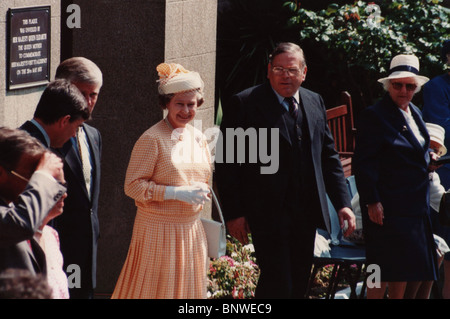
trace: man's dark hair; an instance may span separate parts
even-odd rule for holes
[[[30,157],[36,158],[36,166],[38,161],[46,151],[45,147],[35,138],[30,135],[25,131],[19,129],[15,129],[4,127],[0,127],[0,165],[8,170],[14,170],[24,154]]]
[[[55,123],[61,118],[67,115],[70,115],[70,123],[81,118],[85,120],[89,119],[90,115],[87,103],[84,97],[77,87],[69,81],[64,79],[58,79],[48,84],[47,88],[45,89],[35,110],[34,117],[39,119],[44,123],[48,125]]]

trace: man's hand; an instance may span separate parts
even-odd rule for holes
[[[345,221],[347,221],[347,229],[345,230],[344,237],[351,235],[351,234],[356,228],[356,220],[355,216],[353,212],[350,208],[346,207],[343,208],[338,211],[339,222],[342,230],[345,226]]]
[[[382,225],[383,225],[384,214],[384,210],[382,205],[381,202],[376,202],[378,203],[374,203],[367,205],[368,209],[368,214],[371,221],[377,224]]]
[[[231,220],[226,223],[227,228],[230,235],[238,240],[241,244],[245,245],[249,243],[248,234],[250,233],[250,229],[249,228],[245,217],[241,217]]]
[[[49,174],[55,178],[58,182],[65,183],[63,167],[63,163],[62,159],[52,152],[48,151],[44,153],[37,166],[36,171],[40,170]]]

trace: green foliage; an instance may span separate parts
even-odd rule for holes
[[[295,42],[304,49],[308,66],[308,72],[306,80],[302,85],[322,95],[327,106],[332,107],[339,104],[340,91],[349,91],[353,101],[353,108],[356,118],[359,110],[373,103],[383,95],[383,90],[377,79],[386,76],[392,56],[403,53],[411,53],[417,55],[421,64],[421,74],[431,78],[443,72],[443,65],[439,59],[440,48],[444,39],[450,38],[450,11],[442,6],[442,0],[379,0],[374,3],[366,1],[334,0],[341,4],[329,4],[327,8],[316,11],[305,8],[305,4],[315,8],[323,8],[324,1],[313,1],[261,0],[220,0],[218,14],[217,58],[216,81],[217,90],[216,101],[221,101],[224,111],[230,96],[253,85],[266,81],[268,56],[276,44],[283,41]],[[413,99],[416,105],[421,106],[421,92]],[[369,10],[371,3],[379,6],[379,11]]]
[[[322,56],[333,64],[328,66],[338,74],[338,78],[347,83],[347,90],[354,88],[352,96],[359,95],[366,96],[363,100],[367,105],[379,96],[381,89],[377,83],[377,79],[386,75],[391,58],[398,54],[412,54],[417,55],[421,63],[421,74],[432,78],[442,72],[443,66],[439,58],[440,50],[443,40],[450,38],[450,16],[449,11],[440,5],[443,0],[391,0],[374,2],[357,1],[352,5],[342,5],[330,4],[327,9],[314,12],[303,8],[298,1],[289,1],[283,4],[295,14],[289,21],[290,26],[299,30],[299,38],[300,42],[314,41],[321,49],[327,52]]]
[[[244,89],[261,83],[266,80],[269,55],[278,42],[293,39],[298,35],[287,24],[292,13],[287,8],[283,7],[284,0],[219,0],[218,17],[216,85],[220,92],[220,100],[225,101],[232,95]]]

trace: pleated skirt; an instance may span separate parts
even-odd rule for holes
[[[148,211],[138,208],[133,229],[132,237],[127,256],[111,299],[201,299],[206,298],[207,286],[207,272],[209,260],[207,256],[207,245],[205,233],[198,212],[194,215],[181,212],[177,214],[158,215]]]

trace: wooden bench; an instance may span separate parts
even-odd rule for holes
[[[335,142],[336,149],[339,153],[344,170],[345,177],[352,175],[351,162],[354,150],[355,136],[356,130],[354,126],[353,114],[351,96],[347,91],[341,93],[341,105],[331,108],[327,110],[327,121]]]

